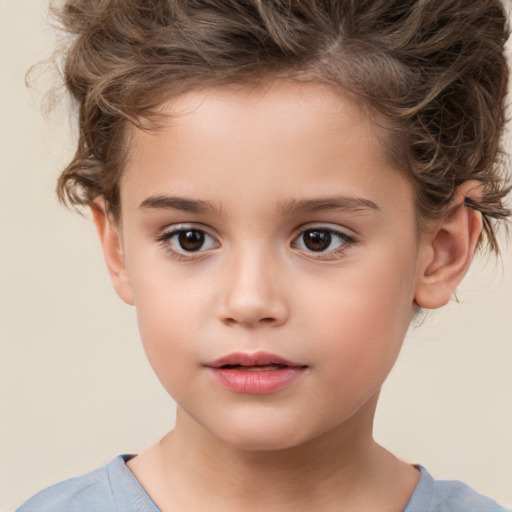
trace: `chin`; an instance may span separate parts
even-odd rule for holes
[[[293,448],[306,442],[311,439],[307,432],[301,432],[296,425],[283,425],[276,422],[271,425],[254,424],[252,425],[244,424],[238,425],[232,424],[229,429],[213,433],[219,440],[232,447],[239,450],[252,452],[265,451],[278,451]]]
[[[232,439],[220,439],[230,446],[238,450],[250,452],[261,452],[266,451],[268,452],[285,450],[293,448],[302,443],[298,442],[291,442],[290,439],[280,438],[274,438],[258,436],[259,437],[250,437],[246,436],[234,440]]]

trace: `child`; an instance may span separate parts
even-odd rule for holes
[[[176,427],[155,446],[136,456],[118,456],[103,468],[44,490],[19,507],[18,512],[219,510],[268,511],[496,512],[505,509],[459,482],[435,481],[426,469],[400,461],[372,440],[372,422],[381,386],[395,362],[411,320],[422,308],[435,309],[447,304],[468,268],[475,250],[485,242],[497,252],[496,224],[510,215],[503,203],[508,190],[499,175],[507,72],[503,49],[507,34],[506,17],[498,0],[302,0],[277,2],[261,0],[67,0],[59,11],[65,29],[76,36],[65,58],[65,82],[79,109],[78,152],[59,179],[58,192],[62,202],[90,207],[114,287],[122,300],[136,307],[142,341],[155,374],[178,405]]]

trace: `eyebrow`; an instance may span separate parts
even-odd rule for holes
[[[372,201],[364,198],[340,196],[333,196],[331,197],[323,197],[299,200],[292,200],[285,203],[278,208],[277,212],[285,215],[300,212],[335,211],[348,212],[376,211],[380,210],[379,206]]]
[[[380,209],[377,204],[370,200],[356,197],[336,196],[296,200],[298,199],[294,199],[284,202],[276,208],[276,214],[284,215],[288,215],[300,212],[335,211],[355,212],[370,211],[379,211]],[[146,198],[140,205],[139,208],[145,210],[176,210],[201,214],[210,213],[219,214],[222,208],[206,201],[173,196],[160,195]]]
[[[221,208],[206,201],[185,198],[172,196],[152,196],[147,198],[140,204],[139,208],[145,210],[145,209],[152,210],[176,210],[194,213],[220,213]]]

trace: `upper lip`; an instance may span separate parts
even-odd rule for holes
[[[285,359],[272,353],[264,352],[249,353],[241,352],[233,353],[215,360],[206,364],[205,366],[215,368],[219,368],[228,365],[232,366],[236,365],[245,366],[255,366],[278,365],[293,367],[305,367],[306,365],[291,361]]]

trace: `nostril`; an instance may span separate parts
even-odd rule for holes
[[[256,326],[269,325],[277,323],[277,319],[273,317],[264,317],[253,321],[252,319],[239,319],[228,317],[224,319],[225,324],[232,325],[239,324],[249,326]]]
[[[218,317],[225,325],[229,326],[242,325],[249,328],[262,327],[266,326],[269,327],[285,322],[288,316],[288,310],[283,298],[272,296],[271,292],[260,287],[253,286],[249,287],[245,288],[240,286],[235,290],[228,290],[219,305]]]

